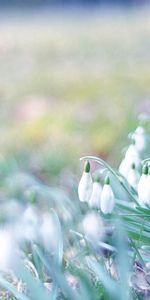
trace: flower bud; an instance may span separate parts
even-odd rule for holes
[[[90,164],[87,160],[86,164],[85,162],[84,171],[81,178],[80,183],[79,181],[78,192],[79,198],[81,202],[89,202],[92,192],[93,188],[93,184],[92,179],[90,172]]]
[[[135,165],[133,162],[131,169],[130,169],[128,174],[127,179],[130,185],[136,190],[137,190],[137,186],[140,178],[140,173],[139,175],[138,169],[137,171]]]
[[[97,174],[98,175],[94,178],[93,189],[89,202],[89,207],[93,208],[100,209],[100,204],[102,189],[100,182],[99,175]]]
[[[101,197],[101,203],[100,208],[101,206],[101,212],[102,210],[103,214],[108,214],[112,213],[114,206],[114,201],[115,199],[114,194],[110,185],[110,178],[107,176],[106,176],[102,192]]]
[[[135,168],[138,169],[139,169],[141,164],[141,160],[138,152],[134,144],[133,144],[129,146],[127,150],[124,158],[121,163],[119,167],[119,172],[125,177],[127,177],[129,173],[129,172],[132,168],[133,163],[135,164]]]

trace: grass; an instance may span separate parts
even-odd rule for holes
[[[100,174],[102,186],[104,181],[104,173],[109,172],[110,181],[115,197],[115,206],[111,214],[104,215],[100,209],[90,208],[87,202],[80,202],[77,193],[77,184],[73,174],[65,175],[63,187],[55,187],[28,173],[24,173],[13,166],[15,172],[10,173],[10,167],[6,161],[1,161],[0,175],[1,191],[0,216],[0,238],[1,242],[0,257],[0,295],[1,299],[20,300],[46,300],[50,299],[71,300],[79,300],[83,299],[92,300],[125,300],[129,299],[136,300],[145,300],[149,293],[150,285],[149,279],[150,239],[150,210],[149,205],[145,206],[140,204],[137,191],[132,188],[127,178],[123,177],[119,172],[101,158],[92,156],[86,156],[81,160],[89,160],[91,164],[95,164],[97,171],[104,170]],[[1,238],[4,228],[11,237],[10,241]],[[146,157],[149,161],[147,154],[142,153],[142,158]]]

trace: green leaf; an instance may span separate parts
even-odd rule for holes
[[[17,289],[9,282],[1,276],[0,277],[0,286],[1,286],[11,293],[13,295],[19,300],[30,300],[27,296],[17,291]]]
[[[72,300],[83,300],[82,298],[77,292],[70,288],[70,287],[66,281],[66,280],[61,270],[59,265],[57,265],[55,261],[49,257],[49,258],[44,255],[40,248],[36,245],[34,245],[35,248],[40,258],[43,263],[44,266],[46,267],[49,274],[52,278],[57,284],[62,291],[65,296]]]
[[[20,261],[15,268],[16,274],[20,279],[21,277],[22,281],[26,283],[27,289],[29,293],[30,299],[35,300],[51,300],[52,298],[48,290],[42,285],[41,281],[33,277],[33,275],[29,272],[27,268],[25,268],[23,264]]]
[[[90,257],[88,260],[88,264],[89,266],[92,270],[102,283],[108,292],[111,296],[111,299],[116,299],[120,300],[120,295],[118,295],[118,290],[119,286],[117,282],[116,282],[109,276],[105,270],[96,260],[92,260]]]
[[[59,242],[58,246],[55,251],[54,255],[54,259],[55,259],[57,264],[61,266],[62,265],[63,253],[63,240],[61,226],[57,213],[53,210],[55,209],[51,209],[51,213],[53,214],[55,221],[56,224],[58,237],[57,238]]]

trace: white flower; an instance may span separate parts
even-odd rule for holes
[[[126,152],[125,156],[128,158],[135,157],[139,157],[138,151],[137,150],[135,146],[135,143],[130,145],[129,146]]]
[[[59,243],[59,239],[58,228],[56,222],[56,221],[53,215],[49,213],[45,213],[43,216],[43,220],[42,224],[40,228],[40,233],[41,239],[43,243],[43,244],[47,251],[48,251],[52,254],[54,254],[57,248]]]
[[[88,162],[86,162],[84,167],[84,171],[81,178],[80,183],[79,181],[78,192],[79,198],[81,202],[89,202],[92,192],[93,188],[93,184],[92,179],[90,172],[90,163]]]
[[[124,158],[121,163],[119,167],[119,172],[125,177],[127,177],[129,172],[129,170],[131,166],[131,162]]]
[[[110,182],[109,177],[106,177],[101,196],[101,203],[100,208],[101,206],[101,212],[102,210],[103,214],[107,214],[112,213],[114,206],[114,202],[115,198],[111,187],[110,184]]]
[[[132,138],[133,138],[135,142],[135,146],[138,151],[141,152],[145,150],[146,146],[146,135],[145,130],[142,126],[138,126],[134,133],[133,132]]]
[[[121,163],[119,167],[119,172],[125,177],[127,177],[129,173],[129,172],[131,169],[133,164],[135,164],[135,168],[138,169],[140,168],[141,163],[141,159],[137,150],[135,146],[135,144],[134,146],[133,144],[129,146],[127,150],[124,158]]]
[[[125,153],[125,158],[128,162],[129,163],[132,165],[132,163],[135,163],[136,168],[139,168],[141,164],[141,159],[139,154],[134,144],[131,144],[128,148],[126,154]]]
[[[93,189],[89,202],[89,207],[94,208],[100,209],[100,204],[102,189],[101,185],[99,181],[99,177],[100,176],[96,177],[94,182],[93,185]]]
[[[37,239],[38,225],[38,217],[37,212],[35,208],[31,206],[28,206],[25,211],[22,217],[20,227],[20,239],[24,238],[30,241],[35,240]]]
[[[136,190],[137,190],[137,186],[140,178],[140,174],[139,173],[137,169],[136,171],[135,164],[132,164],[132,166],[128,173],[127,180],[132,187]]]
[[[101,219],[99,214],[95,212],[89,212],[85,217],[83,221],[83,228],[86,238],[94,245],[92,246],[96,246],[101,239],[102,239],[104,232],[104,227]]]
[[[14,242],[12,238],[11,232],[5,229],[3,231],[1,228],[0,233],[0,270],[4,271],[11,267],[14,262],[14,257],[15,259],[14,252]]]
[[[150,194],[150,193],[148,193],[149,188],[148,185],[148,181],[149,183],[148,178],[149,178],[148,173],[148,167],[149,166],[145,165],[142,170],[142,174],[139,181],[138,186],[138,192],[139,202],[141,205],[145,205],[149,203],[148,202],[150,203],[149,195],[147,194]]]
[[[29,224],[36,225],[37,223],[37,217],[34,207],[30,206],[28,206],[25,211],[23,217],[23,218],[26,223],[31,223]]]

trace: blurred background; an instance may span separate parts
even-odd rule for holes
[[[0,162],[7,161],[10,168],[17,168],[28,171],[42,179],[47,180],[69,167],[75,170],[79,168],[79,160],[80,156],[91,154],[100,156],[116,164],[121,157],[121,148],[127,144],[127,131],[134,130],[138,122],[138,114],[150,114],[150,2],[145,0],[94,0],[55,0],[51,1],[45,0],[0,0]]]

